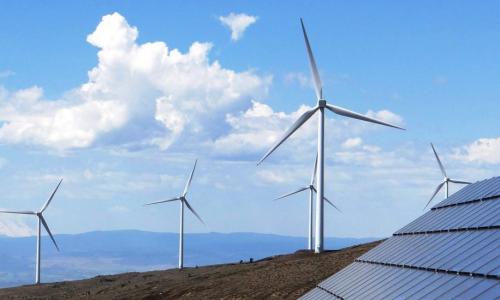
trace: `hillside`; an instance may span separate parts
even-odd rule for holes
[[[130,272],[141,272],[170,269],[177,265],[178,255],[178,233],[164,233],[130,230],[105,231],[76,234],[63,234],[55,236],[61,250],[58,253],[47,236],[42,237],[42,282],[53,282],[77,280],[91,278],[98,275],[106,275]],[[237,262],[241,260],[259,259],[285,253],[292,253],[306,245],[306,238],[254,233],[190,233],[185,235],[185,262],[188,267],[201,266]],[[34,237],[14,238],[0,237],[0,287],[12,287],[32,283],[35,269],[34,263],[36,242]],[[376,240],[372,238],[325,238],[326,249],[339,249]]]
[[[175,299],[179,298],[202,299],[212,298],[223,299],[231,299],[252,298],[256,299],[271,298],[296,298],[312,288],[323,279],[345,267],[358,257],[378,244],[379,241],[334,251],[330,251],[317,255],[304,251],[299,251],[293,254],[270,257],[251,263],[247,261],[243,263],[218,265],[195,268],[187,268],[181,271],[177,270],[156,271],[140,273],[128,273],[106,276],[98,276],[92,279],[46,284],[39,286],[26,286],[15,288],[0,289],[0,299],[79,299],[87,297],[94,299]]]

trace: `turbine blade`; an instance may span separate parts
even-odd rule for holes
[[[300,20],[306,46],[308,55],[309,63],[314,82],[315,91],[317,99],[317,100],[321,100],[323,98],[322,95],[322,85],[319,74],[309,41],[304,24],[302,18]]]
[[[471,182],[470,182],[455,180],[450,179],[449,181],[453,183],[460,184],[471,184]]]
[[[338,211],[342,213],[342,211],[329,200],[324,196],[323,197],[323,198],[326,202],[332,206]],[[315,187],[313,186],[312,188],[315,193],[317,193],[317,191]]]
[[[57,191],[63,180],[64,179],[61,179],[56,187],[50,197],[43,206],[40,211],[40,212],[44,212],[45,211],[52,200],[54,196]]]
[[[36,215],[36,212],[30,211],[12,211],[4,210],[0,210],[0,213],[4,213],[17,214],[23,214],[32,215]]]
[[[439,191],[443,186],[445,183],[446,182],[441,182],[443,183],[439,184],[434,192],[428,202],[424,208],[424,211],[430,203]]]
[[[39,215],[39,217],[43,225],[53,242],[57,250],[60,251],[60,250],[50,230],[45,220],[42,215]]]
[[[323,197],[324,200],[338,211],[342,213],[342,211],[329,200],[325,197]]]
[[[290,196],[301,192],[305,190],[309,189],[309,187],[304,187],[302,188],[301,188],[291,193],[286,194],[279,197],[275,199],[274,200],[274,201]]]
[[[191,206],[187,200],[184,200],[184,202],[189,210],[197,217],[199,221],[205,225],[206,225],[204,221],[202,219],[195,211]]]
[[[439,157],[432,143],[431,144],[432,149],[434,153],[434,154],[442,173],[444,177],[447,177],[447,175],[445,171],[444,167],[441,162]]]
[[[318,107],[316,107],[312,109],[303,113],[295,122],[285,133],[273,146],[261,159],[257,164],[258,165],[261,163],[273,152],[289,137],[313,115],[318,109]]]
[[[184,191],[182,195],[182,196],[186,196],[187,193],[193,177],[196,167],[197,163],[197,159],[196,159],[192,170],[189,178],[187,182],[186,183]]]
[[[345,116],[351,118],[358,119],[360,120],[374,123],[391,127],[403,130],[405,130],[405,129],[376,119],[372,118],[366,116],[346,109],[336,106],[330,104],[326,104],[326,107],[331,111],[339,115]]]
[[[318,154],[316,151],[316,155],[314,167],[310,183],[311,186],[314,186],[315,181],[316,177],[317,169],[318,158]]]
[[[145,204],[143,205],[145,206],[157,204],[162,203],[176,201],[181,199],[178,197],[176,198],[174,198],[166,200],[158,201]]]

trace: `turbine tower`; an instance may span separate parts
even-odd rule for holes
[[[323,98],[321,81],[319,75],[304,25],[301,18],[301,25],[309,60],[309,62],[313,78],[316,96],[317,100],[317,104],[314,108],[303,113],[275,144],[270,149],[257,164],[259,164],[273,152],[288,138],[319,110],[318,127],[318,142],[317,146],[318,164],[317,182],[316,209],[316,217],[315,252],[320,254],[323,250],[324,231],[323,220],[323,216],[324,180],[324,130],[325,108],[336,114],[347,117],[400,129],[402,128],[343,108],[330,104]]]
[[[0,213],[17,214],[34,215],[38,218],[37,235],[36,262],[35,283],[38,284],[40,283],[41,261],[41,226],[43,226],[49,235],[57,250],[59,251],[59,248],[43,216],[43,212],[45,211],[52,200],[59,187],[62,182],[62,178],[49,198],[39,211],[35,212],[36,211],[14,211],[0,210]]]
[[[316,158],[313,171],[311,178],[310,184],[295,191],[291,193],[286,194],[275,199],[275,201],[307,190],[309,190],[309,220],[308,243],[308,250],[313,250],[313,196],[317,191],[314,185],[316,177],[317,165],[318,158]],[[336,206],[329,200],[325,197],[322,198],[333,207],[341,213],[340,209]]]
[[[183,250],[184,244],[183,240],[184,230],[184,205],[194,214],[199,221],[205,225],[204,221],[201,218],[195,211],[189,203],[186,197],[187,193],[193,177],[196,167],[197,161],[196,159],[192,170],[184,189],[183,193],[178,197],[166,200],[159,201],[146,204],[144,205],[151,205],[168,202],[180,201],[180,220],[179,243],[179,259],[178,268],[181,269],[183,268]]]
[[[436,195],[441,189],[444,185],[445,187],[445,199],[449,197],[449,183],[464,184],[466,185],[472,183],[470,182],[463,181],[451,179],[448,177],[443,165],[442,164],[440,159],[432,143],[431,142],[431,146],[436,159],[442,174],[444,177],[443,181],[437,186],[434,192],[424,208],[424,210],[426,209],[428,205],[429,205]]]

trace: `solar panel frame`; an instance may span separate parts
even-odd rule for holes
[[[430,211],[403,228],[397,231],[394,235],[412,234],[416,234],[424,232],[440,231],[457,229],[462,229],[484,227],[491,227],[500,226],[500,201],[497,200],[493,201],[487,201],[477,202],[462,206],[448,207],[438,210]]]

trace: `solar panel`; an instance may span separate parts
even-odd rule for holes
[[[500,298],[500,176],[471,184],[437,205],[423,215],[394,233],[393,236],[360,257],[352,264],[319,284],[316,288],[304,295],[301,299],[413,299],[428,298],[453,299],[457,298],[466,299],[476,298],[481,299],[489,299]]]
[[[350,279],[342,284],[337,284],[342,278],[342,274],[334,275],[318,285],[321,288],[316,288],[302,296],[301,299],[416,299],[426,298],[431,299],[450,299],[454,298],[469,299],[487,292],[485,295],[500,296],[500,286],[497,279],[493,279],[425,271],[378,265],[360,262],[355,262],[346,268],[350,273]]]
[[[472,184],[466,186],[432,208],[434,209],[451,205],[456,205],[473,201],[476,201],[490,198],[500,196],[500,176],[488,179]]]
[[[454,207],[446,207],[429,211],[419,218],[402,228],[394,234],[398,235],[416,233],[445,231],[453,229],[462,229],[482,227],[496,227],[500,226],[500,201],[483,201],[481,202],[474,202],[467,205],[463,205]]]

